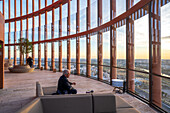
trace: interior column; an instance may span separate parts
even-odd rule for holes
[[[77,74],[80,75],[80,38],[78,37],[76,37],[76,66]],[[79,33],[80,31],[80,0],[77,0],[77,7],[76,20],[76,33]]]
[[[28,22],[28,18],[26,18],[26,39],[29,39],[29,35],[28,28],[29,30]],[[28,14],[28,0],[26,0],[26,14]],[[26,60],[28,58],[28,54],[26,54]]]
[[[17,40],[16,27],[17,27],[16,23],[16,19],[15,21],[14,26],[14,43],[16,44]],[[17,47],[15,44],[14,49],[14,65],[17,65],[17,56],[16,55]],[[16,0],[14,0],[14,17],[16,18]]]
[[[33,15],[32,20],[32,42],[34,42],[34,29],[35,25],[34,27],[35,20]],[[32,48],[32,53],[33,65],[35,65],[35,47],[33,43]],[[34,12],[34,0],[32,0],[32,12]]]
[[[9,25],[8,30],[9,28],[8,35],[8,44],[12,43],[11,42],[11,22],[9,22],[8,25]],[[11,17],[11,12],[10,8],[11,9],[10,5],[11,7],[10,3],[11,4],[10,0],[7,1],[9,2],[8,5],[9,5],[8,8],[9,10],[8,11],[9,20],[11,18],[10,15]],[[11,59],[11,46],[8,46],[8,59]]]
[[[22,32],[22,18],[20,21],[20,39],[21,39],[23,35]],[[23,61],[22,57],[21,48],[20,49],[20,65],[22,65],[24,61]],[[22,0],[20,0],[20,16],[22,16]]]
[[[86,34],[86,46],[87,44],[86,49],[86,53],[87,51],[86,56],[87,60],[86,61],[86,67],[87,75],[86,73],[87,77],[90,77],[91,75],[91,38],[89,33],[87,36]],[[91,18],[90,14],[91,8],[90,4],[91,0],[87,0],[87,9],[86,13],[87,17],[86,28],[87,31],[90,30],[91,24]]]
[[[59,37],[62,37],[62,4],[60,4],[59,11],[59,16],[60,14],[59,19]],[[59,71],[62,72],[62,42],[60,39],[59,44]]]
[[[47,52],[48,48],[47,43],[44,43],[44,58],[45,70],[49,69],[48,68],[48,63]],[[45,40],[49,39],[48,38],[48,32],[47,25],[47,21],[48,17],[47,19],[48,14],[47,16],[47,11],[45,11]],[[47,5],[47,0],[45,0],[45,8]]]
[[[126,42],[127,46],[126,50],[127,52],[127,68],[129,69],[133,69],[135,68],[134,57],[134,22],[131,18],[132,18],[132,14],[130,18],[128,18],[128,20],[126,26],[126,30],[127,34],[126,39],[127,37],[127,44]],[[127,80],[128,86],[128,90],[134,92],[135,92],[135,72],[133,71],[128,70],[127,73],[128,78]],[[126,0],[128,1],[127,4],[127,10],[131,8],[133,6],[134,2],[133,0]]]
[[[41,67],[41,44],[39,42],[38,47],[38,66],[40,70]],[[38,41],[42,40],[41,39],[41,14],[39,14],[39,21],[38,34]],[[39,0],[39,11],[41,8],[41,0]]]
[[[110,84],[112,84],[112,79],[117,79],[117,68],[113,68],[116,67],[117,67],[117,59],[116,55],[117,57],[116,51],[117,53],[116,48],[116,28],[114,24],[111,26],[110,27],[110,77],[111,81],[110,79]],[[110,21],[114,19],[116,16],[116,0],[110,0]]]
[[[152,32],[154,33],[150,34],[151,36],[151,53],[151,57],[150,60],[152,58],[151,64],[150,73],[152,73],[156,74],[161,75],[161,37],[160,32],[161,28],[160,16],[160,5],[159,0],[154,0],[151,2],[151,6],[150,19],[149,18],[151,30],[150,33]],[[162,81],[161,77],[156,76],[152,75],[151,74],[150,80],[151,78],[151,84],[150,82],[151,88],[151,99],[152,103],[156,104],[157,106],[162,107]]]
[[[67,39],[67,69],[69,69],[70,71],[71,67],[71,58],[70,47],[71,49],[70,43],[70,39]],[[67,24],[67,36],[70,35],[70,0],[68,0],[68,11]]]
[[[98,31],[98,40],[97,38],[98,44],[98,80],[103,80],[103,65],[102,67],[103,63],[103,33],[100,31]],[[103,22],[102,17],[102,0],[98,0],[98,21],[97,19],[98,23],[98,25],[99,27],[102,23]]]
[[[51,51],[52,55],[51,62],[52,70],[55,69],[55,64],[54,51],[54,42],[52,42]],[[54,25],[55,15],[54,14],[55,8],[53,8],[52,11],[52,23],[51,27],[52,39],[54,39]],[[52,3],[54,3],[54,0],[52,0]]]

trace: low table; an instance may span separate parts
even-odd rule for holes
[[[113,91],[115,91],[117,87],[119,90],[120,92],[120,89],[122,89],[124,94],[125,90],[125,81],[120,79],[112,79],[112,86],[114,87]]]

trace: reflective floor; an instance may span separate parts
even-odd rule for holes
[[[55,73],[54,73],[51,71],[40,71],[38,69],[31,73],[10,73],[7,71],[5,71],[5,87],[2,91],[2,89],[0,89],[0,113],[13,113],[20,109],[22,107],[33,99],[35,98],[35,87],[36,81],[39,81],[42,86],[43,87],[54,86],[57,84],[58,78],[63,74],[59,72]],[[75,82],[77,83],[76,86],[74,86],[78,91],[79,94],[86,93],[86,91],[93,90],[94,90],[94,93],[111,93],[113,89],[113,87],[106,84],[92,79],[86,78],[81,76],[71,75],[69,79],[71,82]],[[131,105],[136,108],[136,109],[142,113],[156,113],[156,111],[151,108],[147,105],[134,97],[133,97],[128,94],[123,94],[115,93],[115,94],[120,96]]]

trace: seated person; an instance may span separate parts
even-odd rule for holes
[[[58,86],[56,94],[77,94],[77,90],[72,87],[71,85],[76,85],[76,84],[74,81],[73,83],[69,82],[67,78],[69,78],[70,74],[70,71],[68,70],[64,70],[63,75],[59,78],[58,82]]]

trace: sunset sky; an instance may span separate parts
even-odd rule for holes
[[[149,57],[149,27],[148,29],[149,24],[148,15],[145,16],[137,20],[135,20],[134,25],[135,48],[135,59],[148,59]],[[162,7],[161,8],[161,43],[161,47],[162,59],[170,59],[170,7],[170,3],[168,3],[168,4]],[[125,59],[126,57],[126,28],[127,27],[124,26],[117,28],[117,58],[120,59]],[[80,0],[80,30],[81,32],[86,30],[86,7],[87,5],[86,0]],[[103,34],[103,58],[106,59],[110,58],[110,35],[109,31],[104,33]],[[72,0],[71,3],[71,34],[75,34],[76,32],[76,7],[76,0]],[[91,5],[92,9],[91,14],[91,28],[93,28],[97,27],[97,4],[96,0],[91,0]],[[103,23],[105,23],[109,21],[110,17],[110,0],[103,0]],[[63,5],[62,20],[63,21],[62,28],[63,32],[62,35],[65,36],[67,35],[67,23],[66,25],[67,19],[67,4]],[[125,1],[127,0],[116,0],[116,6],[120,7],[116,7],[116,15],[118,16],[126,11],[126,7]],[[97,58],[97,35],[95,35],[91,37],[91,58]],[[86,58],[86,39],[85,37],[80,39],[80,54],[81,58]],[[55,38],[57,38],[58,37],[59,11],[57,8],[55,11]],[[72,40],[71,41],[71,58],[75,58],[76,56],[76,40],[74,39]],[[51,11],[49,12],[48,13],[48,39],[52,38],[51,37],[51,29],[52,15]],[[45,15],[43,14],[42,13],[41,20],[42,29],[41,33],[42,41],[44,38],[44,31],[43,27],[45,24]],[[66,49],[67,49],[66,41],[64,41],[63,44],[63,58],[67,57],[67,53]],[[11,0],[11,17],[12,19],[14,16],[14,12],[12,9],[14,9],[14,0]],[[29,19],[29,29],[30,27],[29,34],[29,39],[31,39],[32,21],[32,19]],[[5,5],[7,5],[5,9],[6,13],[5,14],[5,18],[8,19],[8,4],[7,0],[5,0]],[[56,41],[55,46],[55,57],[58,58],[58,44]],[[48,44],[48,56],[50,59],[51,55],[51,44]],[[20,0],[17,0],[18,5],[17,12],[17,16],[21,15],[20,14],[20,10],[19,5]],[[35,11],[38,10],[38,0],[35,0]],[[17,28],[18,34],[19,34],[20,26],[20,22],[17,22]],[[42,59],[44,56],[44,46],[43,43],[41,48],[42,50]],[[23,30],[26,30],[26,22],[24,19],[23,24]],[[42,8],[46,5],[45,4],[44,0],[41,0],[41,4]],[[11,23],[11,30],[13,33],[14,29],[14,23]],[[29,5],[29,13],[33,12],[32,11],[32,5]],[[5,56],[7,57],[8,55],[7,50],[7,46],[5,49]],[[27,14],[26,13],[26,9],[27,8],[23,8],[23,15]],[[8,24],[6,24],[5,31],[6,32],[8,32]],[[35,18],[35,23],[38,23],[38,17]],[[34,37],[38,37],[38,32],[36,32]],[[38,56],[38,52],[35,52],[36,59]],[[52,4],[51,3],[52,0],[48,0],[48,4]],[[11,47],[11,51],[13,57],[13,47]],[[38,46],[35,46],[35,50],[38,51]],[[27,0],[23,0],[23,4],[25,4]],[[29,0],[29,4],[32,4],[32,0]],[[5,33],[6,38],[8,37],[8,33]],[[135,5],[138,1],[140,0],[135,0]],[[2,6],[2,2],[0,2],[0,7]],[[38,27],[38,24],[35,24],[35,27]],[[11,39],[11,43],[13,43],[13,39]],[[5,40],[6,44],[9,40]],[[26,5],[23,5],[23,7],[26,7]],[[2,8],[0,8],[0,11],[2,11]],[[34,39],[37,41],[38,39],[39,38]],[[19,57],[19,54],[17,54],[17,57]],[[38,31],[38,28],[34,28],[37,30]],[[19,38],[19,35],[18,36],[17,38]]]

